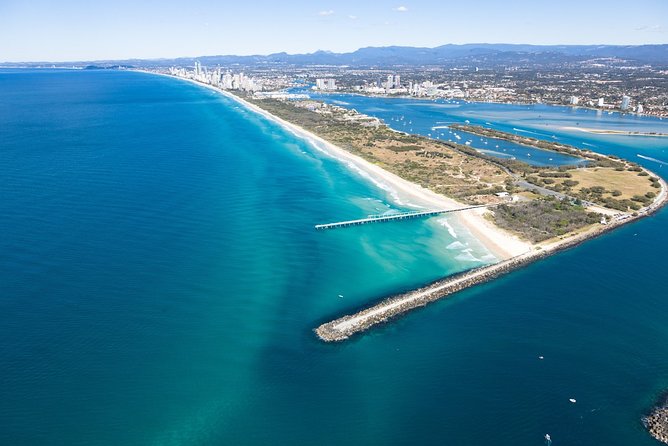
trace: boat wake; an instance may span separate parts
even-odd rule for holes
[[[668,165],[668,162],[667,162],[654,158],[638,154],[637,153],[637,157],[647,160],[651,161],[664,165]]]
[[[519,132],[532,134],[541,136],[546,137],[550,137],[550,138],[554,135],[549,135],[542,133],[528,130],[522,129],[517,128],[513,127],[513,130]]]

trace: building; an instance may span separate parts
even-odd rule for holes
[[[642,104],[638,104],[637,109],[637,113],[643,113],[644,109]]]
[[[400,76],[398,74],[394,76],[394,88],[399,88],[401,87]]]
[[[316,79],[316,90],[332,91],[336,90],[336,80],[331,78],[327,79]]]
[[[578,105],[579,101],[579,97],[575,96],[571,96],[570,100],[570,104],[573,105]]]
[[[598,107],[603,107],[605,106],[604,99],[605,98],[599,98],[597,102]]]
[[[629,109],[630,103],[630,97],[625,95],[622,97],[621,106],[621,110],[623,110],[624,111]]]

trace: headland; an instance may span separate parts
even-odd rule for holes
[[[488,281],[547,256],[576,245],[625,224],[651,214],[666,203],[668,187],[663,179],[637,164],[614,157],[562,145],[474,126],[455,126],[451,128],[487,137],[505,139],[531,147],[579,156],[587,160],[587,166],[537,167],[515,160],[492,157],[467,146],[394,131],[374,118],[343,108],[309,100],[284,100],[254,97],[250,94],[236,94],[194,79],[180,78],[216,91],[274,122],[386,189],[391,189],[398,204],[419,209],[454,209],[470,206],[495,204],[494,211],[479,207],[456,214],[462,223],[500,260],[496,263],[445,278],[418,290],[390,297],[357,313],[337,318],[316,328],[315,332],[323,341],[340,341],[380,323],[476,284]]]

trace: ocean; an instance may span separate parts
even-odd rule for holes
[[[547,432],[557,445],[653,445],[639,419],[668,385],[668,301],[664,286],[668,212],[663,212],[481,286],[472,288],[341,344],[322,344],[311,330],[321,323],[392,294],[491,261],[490,255],[455,219],[439,218],[317,232],[313,225],[402,209],[406,204],[320,150],[218,93],[175,79],[124,71],[0,70],[0,368],[0,444],[134,445],[327,444],[542,445]],[[557,137],[600,147],[603,152],[665,160],[668,140],[561,133]],[[500,127],[540,121],[534,109],[470,103],[467,110]],[[661,174],[661,164],[639,157],[632,159]],[[660,127],[663,123],[637,118],[644,125]]]

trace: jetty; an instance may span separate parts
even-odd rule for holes
[[[332,223],[315,225],[315,229],[320,230],[331,229],[375,223],[386,222],[398,220],[421,218],[463,211],[480,208],[485,208],[498,205],[473,205],[459,208],[424,211],[413,211],[389,214],[385,215],[378,215],[370,216],[366,218]]]

